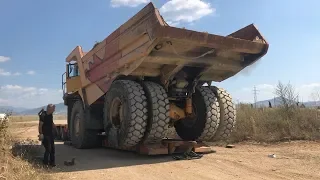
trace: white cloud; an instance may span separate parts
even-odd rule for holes
[[[35,73],[35,71],[31,70],[26,73],[29,75],[34,75]]]
[[[5,62],[10,60],[10,57],[2,56],[0,56],[0,62]]]
[[[215,8],[212,7],[211,4],[200,0],[170,0],[162,6],[159,10],[161,14],[167,22],[170,25],[175,26],[182,22],[192,23],[193,22],[200,19],[205,16],[209,15],[215,12]]]
[[[34,87],[27,87],[16,85],[2,85],[4,86],[0,86],[0,100],[1,105],[5,105],[19,107],[23,107],[30,108],[43,106],[49,103],[54,103],[54,104],[62,102],[62,93],[57,89],[38,88]]]
[[[10,72],[0,68],[0,76],[18,76],[22,74],[18,72],[14,73]]]
[[[312,83],[310,84],[305,84],[297,88],[296,87],[296,91],[300,94],[299,95],[301,98],[301,102],[302,100],[305,101],[311,101],[318,100],[316,101],[320,100],[320,99],[314,99],[314,97],[312,97],[312,94],[315,92],[320,93],[320,83]]]
[[[18,76],[22,74],[17,72],[13,73],[9,71],[3,70],[5,69],[0,68],[0,76]],[[5,62],[11,60],[11,58],[9,57],[4,56],[0,56],[0,63],[3,62]]]
[[[8,103],[7,100],[3,99],[0,99],[0,103],[3,104]]]
[[[9,76],[12,74],[10,72],[3,70],[5,69],[0,69],[0,76]]]
[[[315,88],[320,88],[320,83],[313,83],[309,84],[306,84],[301,86],[302,89],[307,88],[312,88],[310,89]]]
[[[22,74],[18,72],[11,74],[14,76],[20,76]]]
[[[310,95],[316,91],[320,93],[320,83],[309,83],[311,84],[294,85],[292,84],[293,88],[294,88],[296,93],[299,95],[300,101],[306,102],[307,101],[312,101],[314,100],[312,96]],[[257,100],[260,101],[270,99],[276,97],[275,92],[276,84],[258,84],[260,85],[256,85],[257,93]],[[251,104],[254,100],[253,87],[246,87],[239,90],[238,89],[233,91],[232,90],[229,92],[232,96],[235,101],[246,102],[250,102]]]
[[[15,90],[20,89],[18,90],[22,89],[22,87],[17,85],[4,85],[6,86],[2,86],[1,85],[0,90]]]
[[[145,4],[150,2],[150,0],[111,0],[111,6],[114,7],[126,6],[129,7],[136,7],[140,5],[141,4]]]

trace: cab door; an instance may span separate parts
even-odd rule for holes
[[[66,90],[68,94],[72,93],[76,91],[81,88],[81,84],[79,71],[78,64],[76,63],[68,63],[66,67]]]

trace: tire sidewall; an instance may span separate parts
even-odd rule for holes
[[[168,130],[169,129],[170,113],[169,103],[168,96],[165,91],[163,86],[154,82],[148,81],[141,83],[141,84],[145,92],[146,97],[147,101],[148,115],[148,121],[143,141],[145,143],[157,143],[161,141],[165,137]],[[159,117],[160,113],[159,108],[162,108],[167,112],[163,113],[165,115],[166,119],[162,119]],[[159,121],[163,121],[164,125],[165,126],[160,126],[162,129],[162,131],[156,130],[159,126]],[[161,138],[157,137],[153,136],[155,135],[149,133],[156,133],[161,134]],[[164,105],[160,104],[154,105],[160,100],[164,103]],[[157,94],[156,90],[159,89],[161,93]],[[150,136],[154,137],[148,140],[149,136]],[[159,96],[161,96],[161,97],[159,100]]]
[[[127,138],[129,132],[128,131],[128,127],[130,122],[129,119],[131,119],[131,108],[130,101],[128,95],[129,94],[126,89],[121,83],[122,82],[114,82],[107,94],[106,99],[105,109],[107,116],[104,117],[104,127],[106,132],[109,132],[111,128],[117,131],[116,134],[118,141],[117,145],[121,147],[125,142]],[[116,99],[114,98],[119,98],[123,106],[123,111],[122,113],[123,119],[120,123],[120,128],[116,128],[112,126],[112,121],[109,116],[113,99]]]
[[[83,133],[82,133],[84,130],[84,125],[83,127],[84,121],[84,113],[83,106],[81,101],[76,101],[78,102],[75,102],[72,109],[71,118],[71,128],[70,126],[71,134],[71,139],[73,146],[77,147],[78,149],[81,146],[82,138]],[[75,119],[77,114],[78,114],[80,118],[79,119],[79,136],[76,136],[75,133]]]
[[[215,135],[210,141],[212,142],[222,140],[227,140],[227,138],[229,138],[236,123],[236,109],[232,101],[232,98],[230,94],[225,90],[224,89],[214,86],[210,88],[216,96],[220,105],[220,124]],[[226,109],[228,106],[228,102],[232,104],[232,110],[228,109]],[[232,126],[231,130],[229,127],[229,132],[227,133],[225,132],[227,128],[228,125],[232,125]],[[229,113],[233,113],[233,117],[229,117]],[[229,118],[233,118],[232,119],[232,122],[229,122]]]

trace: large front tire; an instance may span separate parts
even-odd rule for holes
[[[129,80],[116,80],[112,85],[106,95],[104,107],[104,129],[108,136],[108,141],[112,147],[127,148],[132,147],[138,144],[142,139],[146,130],[148,113],[147,108],[147,99],[141,85],[133,81]]]
[[[218,102],[216,97],[214,93],[207,87],[201,86],[202,87],[197,87],[195,92],[192,97],[193,107],[193,112],[195,112],[195,118],[188,118],[182,119],[178,121],[174,124],[177,134],[184,140],[189,140],[189,141],[193,140],[206,141],[211,139],[214,135],[219,125],[220,119],[220,110]]]
[[[73,105],[72,111],[71,114],[71,128],[70,126],[71,133],[71,137],[72,145],[76,148],[80,149],[84,149],[98,147],[101,145],[101,141],[98,135],[98,131],[86,129],[86,121],[90,120],[89,119],[85,119],[85,113],[82,101],[78,99]]]

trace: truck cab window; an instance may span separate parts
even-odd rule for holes
[[[69,72],[68,73],[68,77],[74,77],[79,76],[79,71],[78,66],[75,62],[75,64],[69,64],[69,69],[68,67]]]

